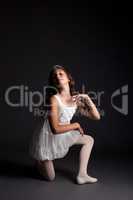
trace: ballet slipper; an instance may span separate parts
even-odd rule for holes
[[[76,178],[77,183],[80,184],[90,183],[94,183],[98,181],[98,179],[90,176],[88,175],[78,175]]]

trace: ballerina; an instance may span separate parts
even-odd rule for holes
[[[53,160],[65,157],[69,150],[72,145],[78,144],[82,145],[79,156],[79,169],[78,173],[76,177],[76,181],[78,184],[93,183],[97,182],[98,180],[97,178],[90,176],[87,172],[87,168],[90,156],[94,143],[94,138],[87,134],[85,134],[83,129],[80,124],[81,123],[76,122],[72,123],[70,121],[76,111],[77,107],[77,98],[83,94],[74,95],[75,90],[74,87],[75,83],[69,71],[63,66],[55,65],[50,72],[48,80],[50,86],[56,89],[53,93],[49,93],[48,100],[50,107],[49,111],[45,117],[44,121],[42,126],[35,131],[32,142],[30,146],[30,154],[35,160],[38,169],[41,175],[45,177],[47,180],[52,181],[55,179],[55,172]],[[100,115],[95,105],[91,100],[89,96],[84,94],[85,97],[89,99],[90,104],[90,108],[89,115],[91,119],[100,120]]]

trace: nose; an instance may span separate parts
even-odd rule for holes
[[[60,79],[60,75],[57,75],[57,79]]]
[[[59,74],[57,74],[57,78],[60,79],[62,79],[62,76]]]

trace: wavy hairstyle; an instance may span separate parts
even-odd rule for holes
[[[49,103],[49,101],[50,97],[58,92],[60,93],[61,89],[61,88],[56,75],[56,70],[60,69],[64,71],[67,75],[68,79],[70,80],[69,83],[70,90],[70,94],[73,95],[76,93],[75,88],[75,82],[71,74],[68,69],[69,68],[67,68],[63,66],[58,65],[54,65],[51,70],[49,74],[48,81],[48,86],[49,86],[46,91],[46,102]]]

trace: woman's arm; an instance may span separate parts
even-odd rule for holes
[[[88,99],[89,103],[90,112],[89,110],[88,114],[90,119],[96,120],[100,120],[100,114],[97,109],[95,105],[91,99],[87,94],[79,94],[78,93],[77,98],[80,96],[82,96]]]
[[[97,109],[95,105],[92,101],[90,97],[88,95],[88,98],[90,106],[90,110],[88,114],[89,114],[90,119],[96,120],[100,120],[100,114]]]
[[[53,95],[50,99],[50,106],[51,106],[50,110],[49,119],[52,130],[54,134],[57,134],[64,133],[64,132],[76,129],[80,129],[80,124],[76,122],[74,123],[62,125],[59,124],[59,120],[58,115],[59,117],[58,108],[57,100]]]

